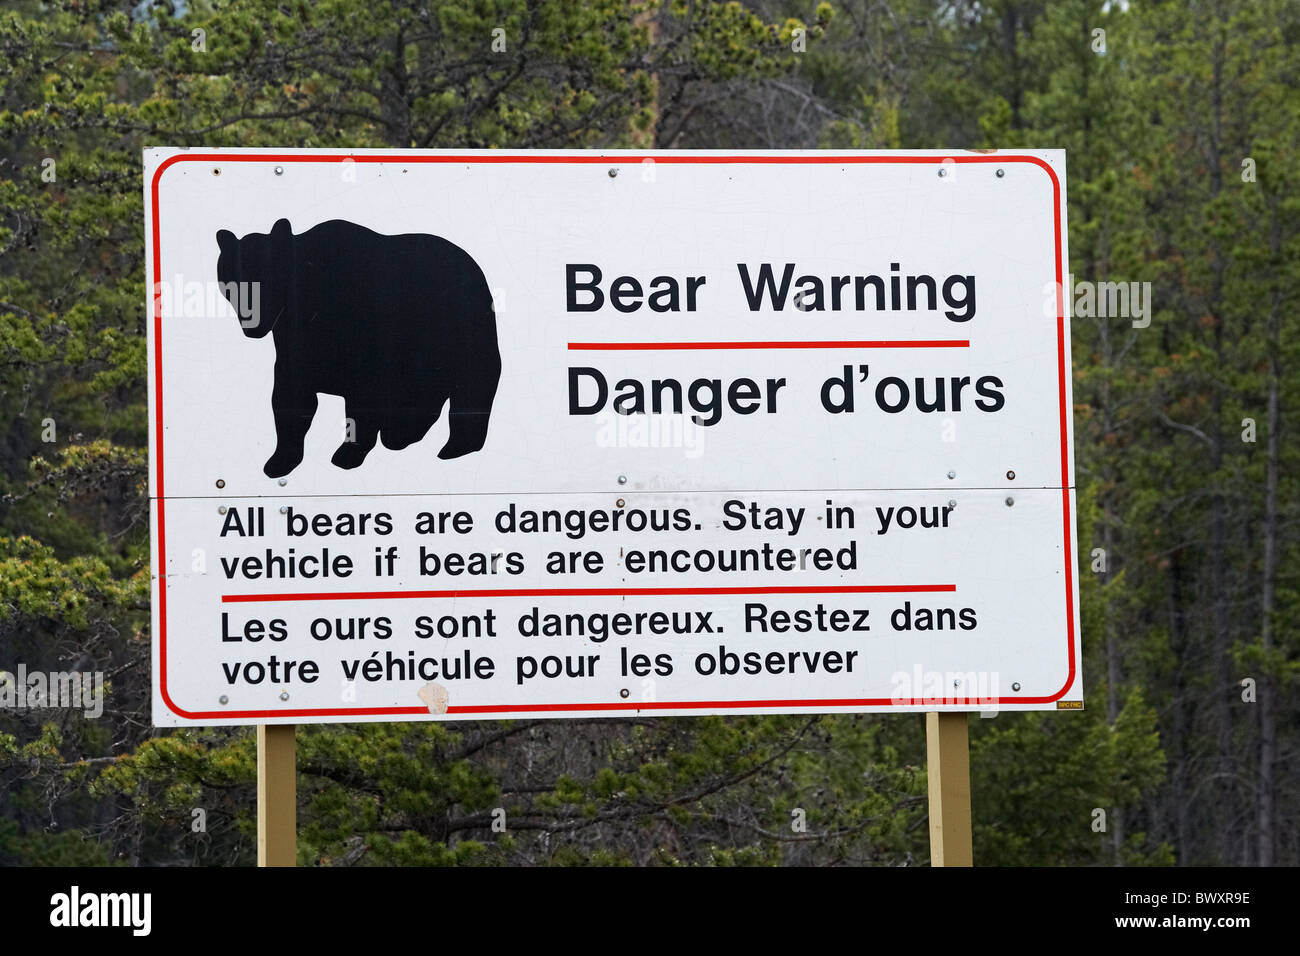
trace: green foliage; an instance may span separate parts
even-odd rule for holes
[[[1154,710],[1133,690],[1113,724],[1098,707],[1064,720],[1057,714],[1003,714],[992,720],[972,719],[971,764],[975,768],[972,807],[976,859],[983,865],[1084,865],[1113,862],[1110,830],[1094,831],[1095,809],[1111,815],[1119,808],[1134,806],[1147,789],[1162,778],[1166,759],[1160,747]],[[1119,860],[1126,865],[1172,862],[1171,848],[1165,843],[1148,849],[1144,833],[1133,833]]]
[[[1300,292],[1300,123],[1295,79],[1300,31],[1289,4],[993,0],[976,4],[554,0],[200,1],[180,6],[59,0],[10,4],[0,15],[0,423],[0,667],[105,672],[108,697],[103,720],[64,711],[0,711],[0,864],[249,864],[255,859],[255,742],[246,728],[154,733],[149,724],[147,425],[141,148],[149,145],[548,148],[1066,148],[1072,273],[1084,281],[1151,281],[1155,312],[1143,330],[1124,317],[1075,317],[1073,347],[1086,712],[971,719],[977,862],[992,864],[1167,864],[1295,860],[1295,684],[1297,673],[1296,443],[1289,434],[1298,393],[1295,319]],[[300,863],[326,865],[909,865],[927,860],[923,724],[918,717],[808,716],[300,727]],[[1258,703],[1242,701],[1243,677],[1258,682]],[[1240,440],[1245,418],[1257,422],[1258,441]]]

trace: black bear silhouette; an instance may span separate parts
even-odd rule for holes
[[[443,238],[426,234],[383,235],[345,220],[329,220],[295,236],[288,219],[277,220],[269,234],[253,233],[238,238],[228,230],[218,231],[218,281],[250,338],[272,334],[276,354],[271,402],[278,446],[264,465],[264,473],[276,478],[290,474],[302,460],[305,437],[317,409],[317,392],[342,396],[351,428],[331,460],[342,469],[360,466],[379,438],[388,449],[400,450],[422,439],[449,403],[449,438],[437,457],[447,460],[480,450],[484,444],[501,368],[491,293],[481,268],[467,252]],[[241,291],[254,288],[258,295],[241,300]]]

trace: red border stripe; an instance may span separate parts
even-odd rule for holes
[[[166,158],[156,169],[150,185],[152,224],[155,413],[158,540],[160,696],[172,712],[188,720],[336,716],[427,716],[427,707],[398,707],[241,711],[186,711],[173,701],[167,689],[165,496],[163,458],[163,392],[159,183],[163,172],[180,162],[315,162],[512,164],[629,164],[647,160],[668,165],[685,164],[824,164],[848,166],[901,163],[940,164],[1030,163],[1044,170],[1052,182],[1057,296],[1058,387],[1062,480],[1068,672],[1064,686],[1052,696],[1000,698],[994,704],[1049,703],[1060,699],[1072,687],[1077,675],[1073,606],[1071,530],[1069,516],[1069,454],[1062,285],[1064,281],[1060,181],[1050,164],[1037,157],[1011,154],[969,154],[926,156],[849,156],[817,153],[774,155],[614,155],[444,154],[430,155],[283,153],[219,153],[185,152]],[[635,702],[602,704],[448,707],[448,713],[508,714],[551,711],[602,712],[617,711],[689,709],[739,710],[778,707],[833,707],[945,705],[943,701],[922,698],[904,699],[862,699],[711,701],[665,703]]]

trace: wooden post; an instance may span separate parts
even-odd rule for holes
[[[296,725],[258,725],[257,732],[258,773],[258,866],[263,867],[292,867],[296,865]]]
[[[968,733],[968,713],[928,712],[926,716],[928,771],[929,816],[932,866],[973,866]]]

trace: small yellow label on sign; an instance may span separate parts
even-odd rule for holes
[[[1084,705],[1083,701],[1057,701],[1056,706],[1057,710],[1084,710]]]

